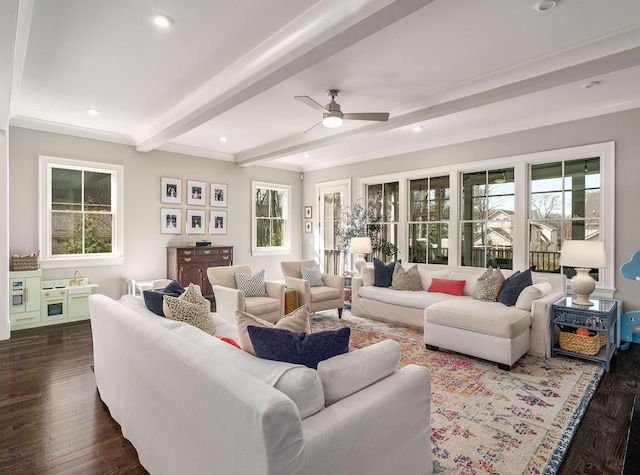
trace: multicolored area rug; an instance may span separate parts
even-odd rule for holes
[[[318,313],[312,320],[313,331],[329,330],[347,326],[351,327],[351,348],[359,348],[390,338],[399,342],[402,348],[401,366],[413,363],[429,367],[432,379],[431,434],[435,474],[497,474],[501,475],[522,474],[553,474],[557,472],[574,434],[603,374],[602,365],[578,359],[560,358],[538,358],[527,355],[516,363],[510,372],[499,370],[495,364],[459,354],[443,351],[433,352],[425,349],[422,329],[384,323],[347,315],[341,320]]]

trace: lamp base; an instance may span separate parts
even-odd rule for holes
[[[589,274],[591,268],[575,268],[577,273],[571,280],[571,285],[572,291],[576,294],[576,298],[573,302],[573,304],[579,306],[590,307],[594,305],[594,303],[588,300],[590,295],[595,289],[595,281]]]
[[[365,266],[366,265],[366,261],[364,258],[364,254],[357,254],[357,259],[354,264],[354,266],[356,270],[358,275],[361,275],[361,268]]]

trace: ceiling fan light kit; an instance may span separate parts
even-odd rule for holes
[[[381,121],[387,121],[389,117],[389,113],[342,113],[340,104],[334,101],[340,91],[337,89],[330,89],[325,92],[332,100],[325,106],[323,106],[308,96],[295,96],[296,99],[317,110],[323,112],[323,117],[322,121],[316,124],[306,131],[307,132],[320,123],[329,128],[336,128],[341,126],[344,120],[358,120]]]

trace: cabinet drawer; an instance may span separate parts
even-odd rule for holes
[[[40,312],[36,313],[32,313],[12,314],[10,316],[10,322],[12,326],[27,325],[27,324],[40,323],[41,321]]]

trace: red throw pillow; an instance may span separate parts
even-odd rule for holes
[[[240,345],[232,339],[227,337],[223,337],[217,336],[215,337],[229,344],[238,348],[239,349],[241,349]]]
[[[466,282],[465,280],[454,280],[433,278],[430,286],[427,292],[438,292],[445,293],[453,295],[462,296],[464,287]]]

